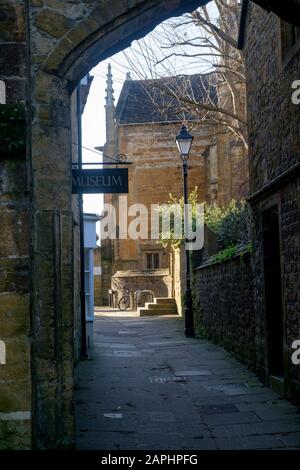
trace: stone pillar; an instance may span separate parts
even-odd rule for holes
[[[30,219],[30,205],[28,175],[29,166],[26,154],[26,111],[25,107],[26,97],[26,39],[24,2],[1,1],[0,11],[0,73],[1,93],[0,116],[0,248],[0,339],[4,355],[0,361],[0,449],[29,449],[31,445],[31,366],[29,277]]]
[[[34,118],[32,126],[32,198],[33,202],[32,213],[32,311],[33,357],[33,391],[35,404],[34,413],[34,446],[40,448],[72,447],[74,436],[73,387],[73,368],[74,362],[73,329],[74,325],[73,312],[73,221],[71,179],[72,171],[70,128],[70,100],[65,82],[42,72],[36,75],[33,84],[33,108]]]

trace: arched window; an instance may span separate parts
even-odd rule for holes
[[[6,86],[4,81],[2,80],[0,80],[0,104],[5,104],[6,102]]]

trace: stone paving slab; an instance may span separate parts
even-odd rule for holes
[[[218,426],[216,425],[237,424],[242,424],[251,422],[254,423],[261,423],[261,419],[257,415],[256,413],[252,412],[241,412],[239,413],[225,413],[210,415],[205,417],[205,422],[209,425]]]
[[[300,413],[296,408],[262,385],[255,376],[223,349],[203,339],[185,338],[183,321],[177,317],[155,317],[139,319],[134,312],[121,313],[111,309],[102,312],[97,309],[94,325],[95,341],[89,359],[78,364],[76,375],[76,424],[78,449],[120,450],[125,449],[170,450],[265,449],[300,449]]]
[[[215,437],[224,437],[245,436],[269,434],[276,434],[280,435],[284,433],[291,433],[295,432],[299,430],[300,422],[296,422],[289,420],[280,420],[282,421],[270,422],[249,423],[245,424],[235,424],[220,426],[213,426],[211,429],[212,435]]]
[[[281,449],[286,448],[284,444],[278,436],[263,435],[261,436],[250,436],[240,437],[218,438],[216,440],[216,444],[220,450],[239,450],[258,449],[262,450],[271,449]]]

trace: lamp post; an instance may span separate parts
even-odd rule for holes
[[[193,140],[193,136],[189,133],[185,124],[182,124],[180,132],[176,137],[176,141],[182,162],[183,179],[184,197],[184,227],[185,237],[187,234],[187,230],[189,226],[188,215],[189,215],[188,210],[188,163],[189,155]],[[185,333],[186,337],[194,337],[195,335],[194,329],[193,312],[191,289],[190,268],[190,258],[189,251],[185,245],[186,265],[186,280],[185,303],[184,307],[185,323]]]

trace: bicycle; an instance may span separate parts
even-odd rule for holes
[[[126,311],[130,306],[130,291],[128,288],[124,287],[123,288],[123,294],[118,303],[118,307],[120,311]]]

